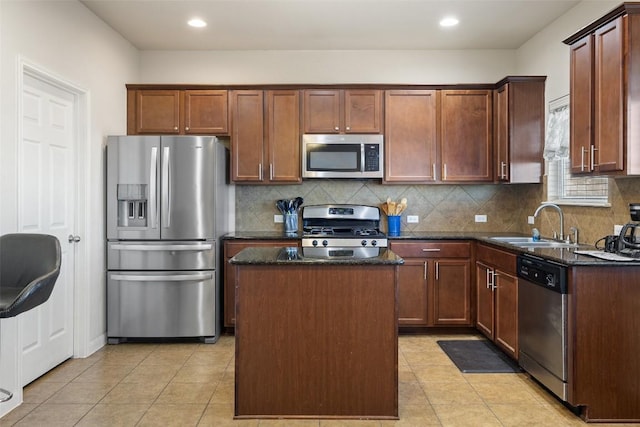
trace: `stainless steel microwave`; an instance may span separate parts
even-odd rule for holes
[[[383,135],[359,134],[350,134],[338,135],[304,134],[302,140],[302,178],[382,178],[384,157]]]

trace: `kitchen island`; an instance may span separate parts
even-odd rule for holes
[[[404,261],[390,251],[382,248],[379,256],[365,259],[347,258],[326,259],[306,257],[299,247],[279,248],[252,247],[243,250],[230,260],[236,271],[236,305],[235,418],[341,418],[398,419],[397,279],[397,269]]]

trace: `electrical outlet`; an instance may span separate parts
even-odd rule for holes
[[[407,223],[418,223],[419,221],[419,216],[417,215],[407,215]]]
[[[486,223],[487,221],[487,215],[475,215],[475,222],[480,223]]]
[[[619,235],[622,229],[623,225],[614,225],[614,233],[615,235]]]
[[[528,216],[528,224],[532,225],[535,224],[535,217],[533,216]]]
[[[283,215],[275,214],[274,217],[274,223],[282,223],[284,222]]]

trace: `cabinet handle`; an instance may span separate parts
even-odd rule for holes
[[[502,161],[501,160],[500,173],[500,177],[503,179],[507,179],[507,175],[505,170],[507,165],[506,162]]]
[[[269,168],[269,179],[272,180],[273,180],[273,165],[274,164],[270,163]]]
[[[177,131],[178,131],[179,127],[178,129],[178,126],[174,126],[174,130]]]
[[[486,288],[488,289],[491,285],[491,271],[488,267],[486,270]]]
[[[427,278],[427,263],[428,262],[424,261],[424,279],[426,282]]]
[[[259,180],[262,181],[263,179],[263,174],[262,163],[259,163]]]
[[[189,131],[191,129],[188,127],[189,126],[185,127],[185,131]]]
[[[436,165],[434,162],[432,165],[433,173],[433,177],[435,181],[437,179],[436,172]]]
[[[351,129],[350,126],[347,126],[346,129],[348,131]]]
[[[439,279],[439,264],[437,261],[435,264],[436,269],[435,270],[435,280],[438,281]]]
[[[581,146],[581,172],[583,172],[585,168],[584,165],[584,155],[586,150],[585,150],[584,146]]]
[[[422,252],[439,252],[442,250],[439,248],[422,248]]]
[[[446,162],[443,166],[443,180],[447,181],[447,167]]]
[[[595,160],[595,151],[599,150],[593,145],[591,145],[590,148],[590,163],[591,161],[590,171],[593,171],[596,165]]]
[[[497,277],[500,275],[496,273],[495,270],[493,270],[492,275],[492,290],[493,290],[497,289],[496,278]]]

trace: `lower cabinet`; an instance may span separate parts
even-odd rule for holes
[[[518,282],[516,270],[516,254],[508,252],[483,244],[478,244],[476,252],[476,327],[504,351],[514,359],[518,359]]]
[[[235,269],[228,263],[229,259],[236,255],[242,250],[248,247],[282,247],[299,246],[299,240],[227,240],[224,244],[224,285],[223,292],[224,304],[223,308],[224,324],[225,327],[235,327]]]
[[[435,241],[390,241],[389,248],[406,261],[399,269],[398,282],[398,306],[399,326],[416,327],[439,326],[473,326],[471,307],[471,242]]]

